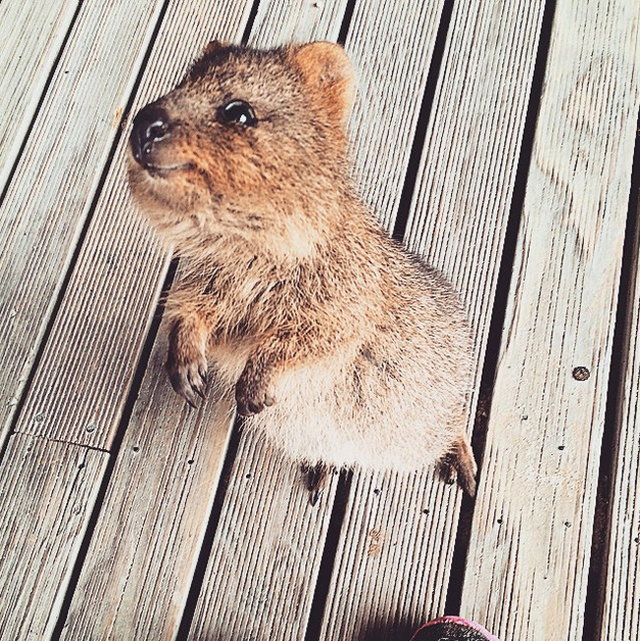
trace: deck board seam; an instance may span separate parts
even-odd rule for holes
[[[482,398],[483,406],[478,402],[473,423],[472,443],[479,469],[479,477],[482,476],[488,425],[493,401],[495,378],[497,370],[509,295],[509,286],[515,263],[516,242],[521,224],[527,180],[533,158],[534,140],[540,106],[543,92],[556,5],[557,0],[546,0],[542,17],[533,72],[522,133],[518,160],[511,195],[511,201],[502,248],[502,254],[496,279],[495,296],[489,321],[480,377],[478,398]],[[470,540],[470,534],[476,500],[464,496],[462,503],[447,593],[446,609],[447,613],[459,613]],[[481,411],[486,411],[486,418],[482,421],[477,414]]]
[[[52,443],[58,443],[68,445],[99,452],[111,455],[113,452],[105,448],[95,446],[84,443],[80,443],[70,440],[52,437],[42,434],[36,434],[19,430],[10,432],[9,438],[14,435],[22,435],[32,437],[39,440]],[[0,457],[1,462],[4,455],[4,451]]]
[[[411,143],[411,148],[401,188],[401,193],[395,215],[395,220],[391,221],[390,232],[394,238],[401,242],[404,240],[411,208],[414,193],[418,187],[417,182],[420,166],[420,162],[424,147],[429,124],[431,119],[437,89],[438,79],[441,73],[453,16],[453,2],[445,1],[441,9],[440,18],[434,43],[433,50],[423,93],[416,126]]]
[[[595,513],[585,601],[585,621],[583,631],[583,641],[596,641],[601,638],[606,621],[604,615],[608,567],[613,553],[614,509],[613,493],[616,488],[616,479],[620,468],[618,456],[623,445],[624,417],[628,410],[624,406],[627,401],[625,387],[627,370],[633,368],[633,363],[640,355],[632,352],[634,337],[631,333],[633,322],[633,305],[640,282],[636,269],[640,244],[640,222],[638,218],[640,211],[640,137],[637,137],[631,171],[631,185],[619,288],[612,349],[614,354],[621,354],[619,359],[613,358],[610,366],[601,453],[599,462],[598,483],[595,500]],[[640,109],[638,109],[637,130],[640,133]],[[630,605],[623,605],[624,610],[631,609]]]
[[[69,23],[66,33],[61,43],[40,94],[37,105],[32,114],[28,125],[23,136],[17,152],[11,163],[11,168],[8,173],[4,184],[0,185],[0,206],[1,206],[9,190],[19,164],[21,158],[32,132],[33,128],[50,88],[57,69],[72,34],[83,4],[84,0],[78,0],[77,5],[72,18]]]

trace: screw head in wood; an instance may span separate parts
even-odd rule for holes
[[[574,367],[572,374],[574,379],[578,381],[586,381],[590,376],[590,371],[584,366]]]

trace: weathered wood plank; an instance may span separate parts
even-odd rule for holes
[[[167,269],[169,256],[160,247],[149,225],[137,211],[131,200],[126,175],[129,122],[118,145],[74,270],[62,301],[16,430],[106,449],[110,448]],[[192,60],[215,34],[227,39],[237,36],[248,18],[249,2],[239,3],[227,8],[217,1],[186,10],[173,3],[168,9],[132,107],[132,113],[174,86],[185,72]]]
[[[197,413],[188,409],[170,388],[163,365],[166,353],[166,332],[161,328],[117,461],[71,605],[62,637],[66,639],[105,638],[173,638],[178,628],[224,458],[232,415],[231,405],[214,397]],[[156,297],[166,269],[166,256],[156,248],[146,224],[132,209],[124,176],[126,130],[86,236],[82,251],[47,346],[19,427],[110,447]],[[169,4],[132,110],[169,89],[210,39],[237,40],[245,29],[252,2],[230,4],[219,0],[188,7],[176,1]],[[67,364],[78,345],[92,348],[93,355],[82,351],[75,364]],[[84,435],[97,407],[99,417],[91,434]],[[47,385],[60,376],[59,387]],[[78,389],[87,396],[77,399]]]
[[[393,229],[426,84],[436,37],[443,10],[444,0],[433,0],[427,3],[415,0],[409,2],[356,2],[345,45],[357,71],[357,97],[350,121],[355,176],[362,196],[391,234]]]
[[[462,612],[493,630],[502,641],[529,639],[581,639],[601,443],[621,259],[640,95],[639,5],[621,0],[602,0],[586,3],[575,0],[558,0],[528,180],[489,425],[481,482],[474,517],[462,601]],[[585,367],[591,375],[573,374],[575,367]]]
[[[197,412],[177,400],[163,372],[167,345],[164,331],[155,350],[127,431],[120,449],[71,604],[61,638],[66,640],[101,639],[173,639],[177,633],[214,497],[227,445],[232,406],[215,395]]]
[[[159,0],[142,0],[133,4],[120,0],[111,2],[92,2],[83,4],[17,167],[15,176],[0,207],[0,336],[0,388],[3,392],[0,407],[0,430],[6,430],[22,392],[71,258],[116,133],[120,114],[126,103],[163,3]]]
[[[331,514],[331,506],[337,483],[337,476],[333,476],[318,504],[312,508],[301,470],[273,452],[269,445],[257,438],[248,437],[242,439],[227,491],[193,624],[189,638],[199,640],[220,641],[232,638],[282,640],[304,639],[322,552]]]
[[[455,532],[457,515],[453,510],[438,512],[439,506],[452,504],[457,490],[428,473],[400,474],[391,473],[370,475],[354,474],[344,522],[339,542],[319,639],[409,639],[419,623],[426,620],[427,612],[443,610],[450,559],[445,547],[453,543],[443,538],[442,532]]]
[[[37,0],[6,0],[0,4],[0,40],[3,44],[0,50],[0,112],[3,116],[0,120],[0,194],[3,190],[37,108],[43,91],[72,21],[78,4],[78,0],[54,0],[44,3]]]
[[[191,639],[226,639],[237,635],[238,631],[250,638],[291,639],[304,638],[328,525],[328,516],[335,496],[336,480],[326,489],[321,503],[311,508],[298,470],[251,434],[243,434],[239,452],[231,472],[229,484],[191,631]],[[418,19],[401,3],[389,4],[357,3],[346,46],[364,72],[359,86],[362,92],[352,121],[359,155],[373,155],[381,147],[384,154],[394,152],[391,164],[397,162],[404,169],[389,178],[377,180],[369,190],[369,200],[385,199],[397,209],[409,151],[405,144],[413,135],[420,103],[414,96],[422,94],[443,3],[437,3],[418,13]],[[255,39],[264,45],[271,41],[258,20]],[[334,38],[338,33],[336,28],[330,33],[313,32],[313,38]],[[260,491],[247,493],[257,475]],[[265,16],[270,14],[269,4],[261,4]],[[388,51],[393,51],[393,65],[387,62]],[[251,481],[244,479],[248,469],[252,475]],[[367,112],[369,106],[377,111]]]
[[[333,41],[337,40],[345,11],[346,2],[342,0],[290,0],[286,2],[275,2],[267,0],[260,2],[250,36],[250,45],[257,47],[273,47],[295,42],[307,42],[324,39]]]
[[[509,212],[545,2],[515,0],[497,5],[479,1],[455,4],[415,188],[406,237],[408,244],[444,272],[462,292],[477,336],[478,379],[484,353],[503,240]],[[354,488],[348,501],[320,638],[325,639],[359,639],[375,632],[387,639],[405,639],[418,624],[443,612],[458,519],[460,492],[427,473],[421,475],[374,477],[354,475]],[[367,539],[376,545],[372,556]],[[404,554],[396,550],[404,545]]]
[[[108,458],[104,452],[26,435],[11,435],[0,468],[0,592],[2,599],[0,610],[0,637],[4,639],[48,639],[57,621],[61,603],[96,497]]]
[[[604,579],[601,586],[603,597],[603,611],[598,638],[602,641],[613,639],[631,640],[640,638],[640,593],[637,578],[640,574],[640,259],[640,236],[636,235],[632,256],[634,263],[633,285],[628,302],[628,312],[625,328],[624,353],[621,370],[623,378],[617,416],[617,430],[618,437],[612,477],[608,543],[606,547],[606,561]]]

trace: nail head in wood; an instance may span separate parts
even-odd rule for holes
[[[590,371],[586,367],[580,366],[574,368],[572,374],[574,379],[578,381],[586,381],[590,376]]]

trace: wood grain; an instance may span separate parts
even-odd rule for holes
[[[603,606],[598,638],[602,641],[613,639],[640,639],[640,594],[637,579],[640,574],[640,334],[640,234],[636,234],[632,254],[633,258],[632,287],[627,303],[628,307],[624,337],[624,353],[621,365],[622,381],[616,424],[618,439],[614,457],[608,525],[609,533],[605,551],[604,578],[601,587]]]
[[[286,2],[263,1],[259,3],[256,15],[249,38],[249,44],[255,47],[266,48],[283,45],[293,42],[303,43],[318,40],[326,40],[337,41],[345,12],[346,0],[290,0]]]
[[[0,434],[8,428],[56,302],[56,298],[72,256],[117,131],[118,116],[126,104],[163,3],[159,0],[142,0],[133,4],[121,0],[112,2],[92,2],[83,4],[34,124],[32,132],[18,162],[15,176],[0,207],[0,322],[0,388],[3,392],[0,407]]]
[[[451,552],[446,549],[453,542],[443,537],[443,532],[454,532],[458,514],[452,510],[444,511],[440,506],[455,504],[456,488],[444,483],[430,472],[407,474],[354,474],[339,542],[319,639],[409,639],[421,622],[425,622],[432,611],[441,611],[444,605]]]
[[[52,72],[57,56],[72,22],[78,4],[77,0],[53,0],[43,3],[38,0],[6,0],[0,4],[0,40],[3,44],[0,50],[0,112],[3,116],[0,120],[0,194],[4,190],[11,171],[37,109],[48,78]]]
[[[335,483],[327,488],[322,502],[311,510],[306,501],[300,472],[251,434],[243,434],[238,456],[231,470],[230,481],[191,631],[191,639],[226,639],[242,633],[250,638],[303,639],[307,630],[308,618],[328,525],[328,516],[334,499]],[[414,118],[405,118],[408,102],[423,91],[440,15],[441,3],[434,4],[426,11],[410,13],[402,3],[385,3],[386,16],[377,3],[364,3],[354,12],[346,44],[349,54],[354,47],[356,64],[365,68],[358,98],[362,104],[356,107],[351,123],[355,132],[357,153],[372,156],[381,148],[383,154],[395,151],[391,163],[406,168],[409,150],[405,142],[413,137],[420,101],[415,101]],[[369,200],[387,199],[397,211],[404,173],[403,168],[389,177],[379,177],[369,189]],[[258,473],[261,491],[247,495],[246,468]],[[256,27],[260,43],[270,42],[258,21]],[[313,31],[315,38],[328,38],[336,34],[336,29],[328,35]],[[410,23],[408,15],[419,15],[419,19]],[[389,52],[393,52],[393,64],[388,63]],[[391,226],[395,213],[386,217]],[[404,29],[394,24],[405,20]],[[220,573],[220,567],[229,568],[230,572]],[[241,558],[241,568],[233,572]]]
[[[220,641],[230,639],[263,639],[287,641],[304,638],[331,512],[330,508],[336,488],[337,476],[332,476],[318,503],[311,507],[303,473],[299,468],[276,453],[260,438],[245,435],[232,470],[220,519],[189,638],[196,640]]]
[[[437,33],[443,11],[444,0],[438,0],[426,3],[418,0],[409,2],[356,2],[345,44],[356,71],[357,95],[350,121],[355,180],[362,196],[389,232],[393,230],[419,116]]]
[[[457,285],[465,300],[476,336],[477,379],[481,372],[505,229],[509,213],[544,4],[519,1],[501,3],[499,13],[492,4],[483,2],[455,3],[409,215],[407,243],[443,272]],[[384,478],[354,476],[354,488],[348,501],[321,632],[320,639],[406,639],[420,623],[443,613],[458,521],[460,492],[429,473],[403,477],[391,474]],[[379,555],[371,559],[365,541],[371,531],[380,533]],[[472,398],[470,415],[476,403]]]
[[[4,639],[48,639],[58,618],[61,603],[95,500],[108,458],[108,454],[86,448],[25,435],[11,435],[0,468],[0,592],[2,599],[0,610],[0,637]]]
[[[131,420],[118,454],[107,491],[72,600],[61,639],[147,639],[151,641],[176,638],[224,459],[233,412],[232,404],[211,391],[211,399],[197,412],[176,398],[163,372],[166,349],[166,330],[162,332],[153,354]]]
[[[519,233],[477,504],[475,509],[462,602],[462,614],[482,622],[503,641],[526,639],[581,639],[602,434],[621,259],[640,96],[638,86],[640,5],[619,0],[601,0],[588,3],[558,0]],[[590,377],[572,375],[575,367],[587,368]]]
[[[126,167],[130,126],[128,121],[118,144],[74,270],[63,298],[16,430],[107,449],[111,445],[168,267],[169,256],[160,246],[148,223],[136,209],[129,192]],[[224,39],[237,38],[246,24],[250,2],[235,4],[227,8],[223,2],[212,2],[187,10],[173,2],[168,9],[131,108],[132,113],[175,86],[194,58],[214,36]]]
[[[122,138],[80,253],[45,350],[17,428],[38,431],[40,435],[88,443],[97,447],[111,447],[111,438],[121,418],[124,402],[166,269],[167,256],[159,250],[142,220],[132,210],[122,169],[126,138]],[[138,406],[141,414],[134,414],[133,423],[147,426],[148,436],[167,441],[166,431],[177,425],[171,434],[176,438],[167,448],[150,446],[154,455],[148,456],[143,440],[133,428],[115,472],[124,484],[120,486],[130,503],[118,496],[115,510],[113,531],[100,531],[102,537],[121,533],[118,559],[112,557],[116,544],[98,548],[97,554],[89,556],[88,571],[95,569],[100,580],[107,578],[114,582],[108,600],[99,600],[87,612],[95,623],[82,621],[79,633],[68,622],[65,634],[67,638],[99,638],[102,631],[90,636],[85,630],[96,630],[96,620],[108,631],[109,623],[126,632],[120,638],[131,638],[130,630],[136,630],[127,608],[111,606],[123,595],[129,600],[128,586],[140,587],[133,579],[144,581],[144,576],[127,571],[128,554],[149,554],[142,563],[163,559],[155,554],[154,528],[149,533],[149,548],[141,551],[137,540],[127,540],[123,533],[150,523],[167,534],[169,547],[175,543],[175,531],[171,529],[175,513],[169,510],[141,520],[139,516],[152,500],[163,503],[163,492],[182,484],[189,488],[193,482],[212,498],[213,478],[217,478],[220,469],[208,459],[221,460],[226,441],[227,430],[209,432],[210,423],[193,434],[188,420],[180,418],[183,408],[169,389],[152,387],[148,395],[159,414],[147,418],[145,404]],[[243,29],[250,3],[228,9],[218,2],[187,9],[179,2],[169,5],[135,104],[143,104],[153,92],[166,90],[181,75],[192,56],[215,34],[229,38]],[[202,493],[191,492],[192,502],[182,499],[176,489],[176,510],[187,510],[183,522],[186,533],[182,548],[195,555],[208,511],[200,503]],[[151,591],[141,596],[140,611],[154,611],[148,626],[177,626],[181,612],[168,586],[164,593],[171,605]],[[64,567],[49,577],[50,585],[38,589],[43,617],[51,605],[50,590],[65,591],[59,576],[66,577],[77,559],[71,554],[58,560]],[[16,547],[15,565],[19,572],[28,573],[29,547]],[[86,573],[79,578],[90,585],[80,595],[86,604],[104,585],[86,580]],[[92,565],[90,561],[126,567],[125,574],[102,574],[101,566]],[[120,503],[131,507],[129,530],[121,524]],[[180,576],[183,597],[188,587],[190,567],[185,565]],[[161,364],[154,360],[154,379],[166,382]],[[35,534],[32,545],[45,547],[52,545]],[[230,421],[223,404],[218,407],[223,424]],[[84,532],[78,532],[74,550],[79,546]],[[95,488],[101,482],[104,468],[94,481]],[[163,358],[162,345],[155,355]],[[128,474],[138,479],[132,486]],[[206,419],[216,422],[215,412]],[[90,504],[78,507],[90,512]]]

